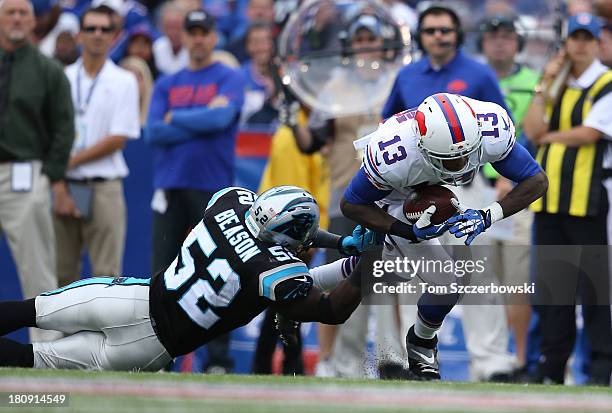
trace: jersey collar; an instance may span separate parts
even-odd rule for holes
[[[446,65],[444,65],[438,69],[434,68],[431,64],[429,59],[427,55],[423,56],[420,62],[422,62],[422,69],[423,73],[432,72],[438,72],[443,70],[449,67],[453,67],[453,65],[457,65],[462,58],[463,60],[463,54],[462,49],[458,48],[455,55]]]
[[[568,85],[569,87],[585,89],[589,88],[601,75],[609,70],[607,66],[603,65],[597,58],[593,62],[581,76],[577,79],[571,76],[568,81]]]

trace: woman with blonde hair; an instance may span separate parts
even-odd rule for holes
[[[140,121],[142,127],[145,124],[147,116],[153,88],[153,80],[151,72],[146,62],[141,58],[133,56],[125,57],[120,63],[120,66],[133,73],[137,79],[139,88],[140,106]]]

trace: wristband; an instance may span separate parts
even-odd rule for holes
[[[488,206],[483,210],[486,211],[490,211],[491,219],[491,224],[492,224],[504,218],[504,214],[503,209],[499,203],[498,202],[494,202]]]

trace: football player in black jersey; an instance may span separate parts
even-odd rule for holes
[[[336,324],[344,322],[359,304],[361,297],[360,271],[357,258],[353,256],[309,270],[294,254],[311,247],[337,248],[346,255],[356,255],[374,243],[374,233],[357,229],[352,235],[343,237],[318,229],[319,209],[313,197],[301,187],[285,186],[270,189],[259,196],[244,188],[227,188],[215,194],[207,206],[204,217],[188,235],[175,259],[166,270],[149,279],[127,278],[88,278],[28,300],[0,303],[0,336],[22,327],[35,327],[60,331],[68,335],[63,339],[45,343],[22,344],[0,337],[0,366],[154,371],[161,369],[175,357],[190,352],[218,336],[246,324],[268,307],[293,320]]]

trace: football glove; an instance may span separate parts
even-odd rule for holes
[[[376,234],[373,230],[365,229],[361,225],[357,225],[353,231],[352,235],[342,237],[339,244],[339,252],[348,256],[358,256],[363,252],[373,248],[376,244]]]
[[[450,218],[447,222],[451,225],[449,232],[459,238],[466,236],[465,245],[471,245],[476,236],[485,231],[492,225],[491,210],[482,210],[468,209],[463,212]]]
[[[450,226],[447,220],[441,224],[431,224],[431,216],[436,212],[436,205],[430,205],[422,214],[415,224],[412,227],[417,242],[422,241],[429,240],[440,236],[447,231]]]

